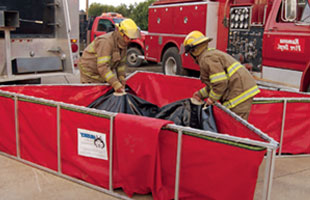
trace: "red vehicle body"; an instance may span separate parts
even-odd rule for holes
[[[102,15],[95,18],[93,23],[91,32],[90,37],[90,42],[92,42],[96,37],[107,33],[115,30],[115,24],[119,23],[126,18],[121,15],[121,14],[109,12],[110,13],[103,13]],[[127,64],[130,66],[137,67],[135,66],[140,66],[143,60],[137,56],[143,56],[144,42],[145,33],[142,30],[141,37],[141,38],[132,41],[129,45],[127,52]]]
[[[194,70],[199,71],[199,67],[188,54],[180,56],[178,53],[181,45],[187,34],[193,30],[198,30],[205,34],[213,39],[209,46],[227,52],[239,60],[254,71],[264,80],[272,80],[277,82],[281,82],[300,89],[300,91],[310,91],[310,49],[305,48],[310,45],[310,13],[309,0],[289,0],[285,1],[277,0],[224,0],[208,1],[186,0],[160,0],[153,3],[149,8],[149,29],[145,39],[145,59],[151,61],[158,62],[162,62],[163,70],[165,74],[181,74],[185,71]]]

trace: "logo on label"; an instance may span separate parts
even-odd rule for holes
[[[275,44],[274,48],[276,51],[287,52],[303,53],[304,52],[305,40],[301,38],[295,38],[291,39],[283,38],[276,38],[275,40]]]
[[[88,130],[82,129],[78,129],[78,154],[83,156],[90,157],[107,160],[108,158],[107,153],[106,134]]]
[[[96,136],[96,139],[94,141],[94,145],[98,148],[103,149],[105,147],[105,143],[104,142],[101,138],[100,136]]]

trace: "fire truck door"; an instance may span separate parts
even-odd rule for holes
[[[305,47],[309,47],[310,43],[310,9],[308,0],[289,0],[287,1],[275,1],[269,17],[268,17],[264,33],[263,44],[263,66],[269,66],[300,71],[304,71],[307,63],[309,62],[310,53],[310,49]],[[290,2],[291,4],[287,5],[280,3],[283,2]]]

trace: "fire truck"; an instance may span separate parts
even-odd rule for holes
[[[79,55],[79,26],[78,22],[79,16],[79,0],[30,0],[26,1],[18,0],[1,0],[0,7],[0,84],[41,83],[41,78],[55,76],[64,76],[71,75],[79,71],[75,68]]]
[[[145,39],[145,59],[156,62],[162,62],[162,66],[164,74],[184,74],[191,70],[199,71],[199,67],[188,54],[179,56],[179,48],[187,34],[193,30],[197,30],[214,39],[208,46],[229,53],[246,66],[250,68],[259,80],[269,80],[273,83],[282,83],[288,86],[299,88],[300,91],[310,91],[310,49],[308,48],[310,44],[310,13],[309,0],[216,0],[212,1],[182,0],[158,0],[149,7],[149,12],[148,25],[149,29]]]
[[[121,23],[120,22],[126,18],[121,15],[121,14],[113,12],[110,12],[106,13],[102,13],[102,15],[95,18],[92,25],[91,29],[90,38],[90,42],[92,41],[98,36],[115,30],[115,24]],[[133,40],[131,42],[128,47],[127,54],[127,62],[128,66],[132,67],[136,67],[140,66],[143,60],[144,48],[144,42],[145,32],[141,30],[141,38]]]

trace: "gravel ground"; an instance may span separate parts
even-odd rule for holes
[[[162,68],[161,64],[148,64],[147,62],[143,62],[141,66],[139,67],[128,67],[127,69],[127,73],[132,73],[136,71],[146,71],[155,72],[162,73]]]

